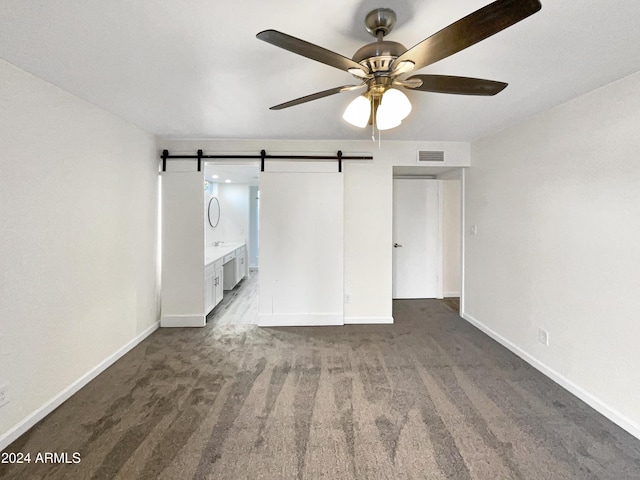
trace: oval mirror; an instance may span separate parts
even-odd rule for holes
[[[216,197],[212,197],[209,202],[208,207],[208,220],[212,228],[214,228],[218,225],[220,217],[220,207],[218,199]]]

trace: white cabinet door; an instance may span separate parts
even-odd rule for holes
[[[215,304],[215,292],[216,294],[215,277],[210,276],[205,279],[205,314],[207,314],[214,308]]]
[[[220,268],[216,270],[214,280],[214,301],[216,306],[222,300],[223,296],[223,270],[224,269]]]

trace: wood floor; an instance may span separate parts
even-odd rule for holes
[[[442,298],[442,302],[454,311],[456,312],[460,312],[460,298],[458,297],[447,297],[443,299]]]
[[[258,270],[250,270],[248,277],[244,279],[232,290],[224,291],[223,300],[211,311],[207,317],[207,323],[215,324],[220,326],[229,325],[258,325],[258,311],[257,307],[258,297]]]

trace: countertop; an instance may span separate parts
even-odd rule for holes
[[[205,253],[205,266],[210,265],[210,264],[231,253],[237,249],[245,245],[244,243],[223,243],[218,246],[211,246],[206,248]]]

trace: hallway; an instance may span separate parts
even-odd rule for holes
[[[224,292],[224,296],[222,300],[207,316],[207,325],[214,324],[217,326],[232,325],[258,325],[258,320],[257,316],[258,274],[258,270],[250,270],[248,277],[244,279],[232,290]]]

